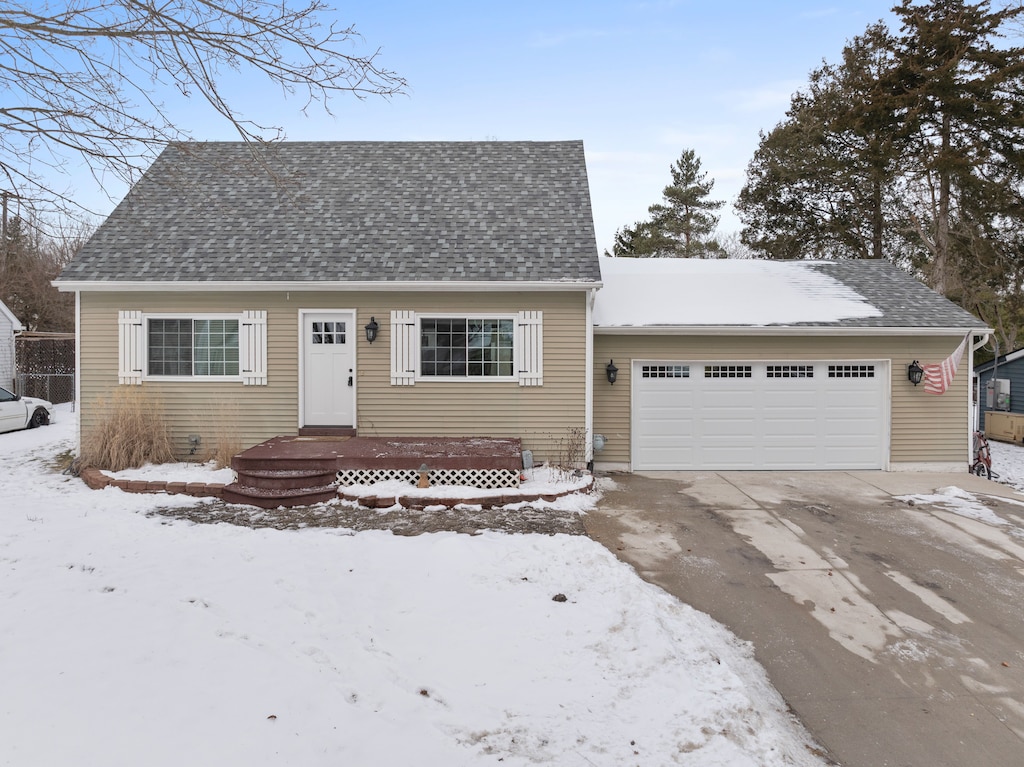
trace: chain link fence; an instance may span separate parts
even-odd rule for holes
[[[15,347],[16,357],[16,388],[18,394],[45,399],[56,404],[73,401],[75,393],[75,337],[69,334],[23,333],[16,337]]]

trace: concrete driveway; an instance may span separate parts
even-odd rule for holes
[[[642,475],[612,475],[616,488],[607,492],[599,509],[585,517],[588,533],[636,568],[642,577],[711,615],[751,643],[776,687],[832,759],[846,767],[1024,766],[1024,497],[999,484],[968,475],[861,472],[661,472]],[[968,493],[949,490],[934,496],[936,490],[955,485]],[[898,500],[907,495],[933,495],[930,499]]]

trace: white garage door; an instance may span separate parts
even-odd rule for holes
[[[633,468],[653,470],[716,469],[883,469],[886,438],[886,396],[889,369],[886,362],[842,361],[806,362],[633,362]]]

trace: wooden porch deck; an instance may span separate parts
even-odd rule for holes
[[[481,487],[517,486],[522,464],[521,440],[516,438],[437,437],[279,436],[239,453],[231,460],[238,479],[224,489],[224,500],[270,508],[318,503],[335,497],[340,478],[345,484],[365,484],[395,478],[414,482],[422,466],[426,464],[431,484],[474,484]]]

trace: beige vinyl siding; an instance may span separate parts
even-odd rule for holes
[[[359,356],[358,434],[370,436],[474,436],[519,437],[540,461],[556,458],[559,444],[569,428],[585,426],[585,393],[586,293],[577,293],[385,294],[375,298],[376,304],[364,303],[360,316],[360,327],[374,314],[381,326],[379,339],[369,349],[363,340]],[[456,317],[484,313],[511,313],[521,310],[543,311],[544,373],[543,386],[521,386],[516,382],[467,381],[463,382],[417,380],[413,386],[390,386],[390,312],[394,308]]]
[[[84,293],[81,298],[81,411],[83,440],[101,413],[100,402],[109,402],[118,386],[118,311],[139,310],[148,313],[232,313],[250,309],[267,311],[268,357],[268,386],[245,386],[236,381],[145,382],[136,388],[163,404],[178,452],[188,453],[188,434],[201,434],[204,449],[219,439],[232,439],[244,448],[279,434],[295,434],[299,425],[299,310],[356,309],[356,426],[361,436],[469,436],[520,437],[539,460],[554,458],[569,428],[585,426],[586,291],[533,293],[279,293]],[[536,310],[543,312],[544,385],[520,387],[516,381],[418,382],[413,386],[390,385],[390,311],[399,309],[456,316]],[[362,329],[374,315],[381,328],[376,343],[368,345]]]
[[[968,449],[968,381],[966,356],[951,388],[942,396],[926,394],[922,386],[914,387],[907,379],[906,366],[915,358],[923,364],[940,362],[955,350],[963,337],[896,336],[878,337],[663,336],[595,335],[594,378],[594,431],[607,437],[607,447],[594,458],[600,463],[630,463],[631,408],[630,401],[632,360],[722,360],[795,361],[811,359],[836,360],[891,360],[890,412],[891,416],[890,459],[891,463],[949,463],[966,462]],[[609,385],[604,372],[610,358],[619,369],[617,383]]]

